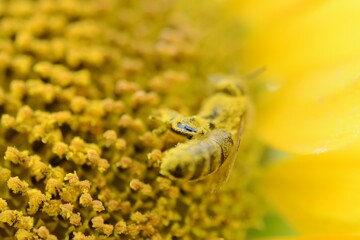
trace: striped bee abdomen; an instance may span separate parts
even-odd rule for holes
[[[167,152],[162,160],[160,173],[168,177],[177,179],[196,180],[206,176],[216,171],[226,160],[229,156],[233,148],[234,144],[232,136],[230,132],[225,130],[214,130],[200,138],[191,140],[185,143],[179,144]]]

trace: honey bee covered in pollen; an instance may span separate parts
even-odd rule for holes
[[[246,100],[241,87],[237,86],[238,80],[228,77],[220,77],[213,81],[214,92],[203,104],[198,114],[191,117],[185,117],[180,115],[176,117],[169,117],[174,111],[168,110],[163,116],[163,122],[170,121],[169,125],[172,131],[189,138],[189,140],[178,144],[166,152],[162,160],[160,173],[170,178],[176,179],[193,180],[197,180],[216,172],[216,182],[220,183],[227,180],[232,169],[240,142],[242,127],[246,105]]]

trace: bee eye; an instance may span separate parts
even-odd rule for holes
[[[180,121],[177,125],[178,128],[184,130],[188,132],[195,133],[199,131],[195,128],[187,125],[183,125]]]

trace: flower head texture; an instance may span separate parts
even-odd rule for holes
[[[240,118],[244,112],[246,99],[238,88],[220,84],[216,87],[208,86],[210,75],[225,67],[212,60],[223,50],[215,50],[213,57],[203,46],[205,37],[198,24],[192,23],[192,17],[173,1],[77,0],[52,1],[0,0],[0,211],[0,239],[122,239],[225,239],[245,238],[247,230],[260,225],[263,212],[254,182],[258,175],[258,158],[253,154],[244,154],[243,161],[236,161],[232,177],[222,191],[212,190],[211,181],[205,175],[218,169],[225,160],[237,150],[239,131]],[[184,156],[189,160],[186,167],[175,166],[174,172],[187,174],[192,169],[194,176],[204,176],[196,181],[174,180],[160,174],[160,167],[166,168],[162,161],[174,148],[176,161]],[[161,110],[177,115],[178,123],[170,116],[166,121],[158,115]],[[181,129],[181,133],[172,131],[171,127]],[[203,129],[195,139],[190,138]],[[227,179],[228,175],[222,175],[220,179]],[[203,104],[202,116],[198,115]],[[190,125],[199,120],[197,126]],[[228,164],[231,171],[233,161]],[[201,164],[194,164],[193,158]]]

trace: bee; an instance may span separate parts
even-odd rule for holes
[[[173,131],[188,138],[186,142],[180,143],[166,151],[160,166],[160,173],[172,179],[195,180],[200,180],[212,174],[214,185],[218,186],[227,181],[234,164],[241,138],[244,116],[246,108],[246,99],[243,91],[232,78],[217,78],[213,85],[215,90],[214,94],[204,101],[197,115],[188,117],[182,116],[181,114],[171,110],[164,111],[162,114],[162,121]]]

